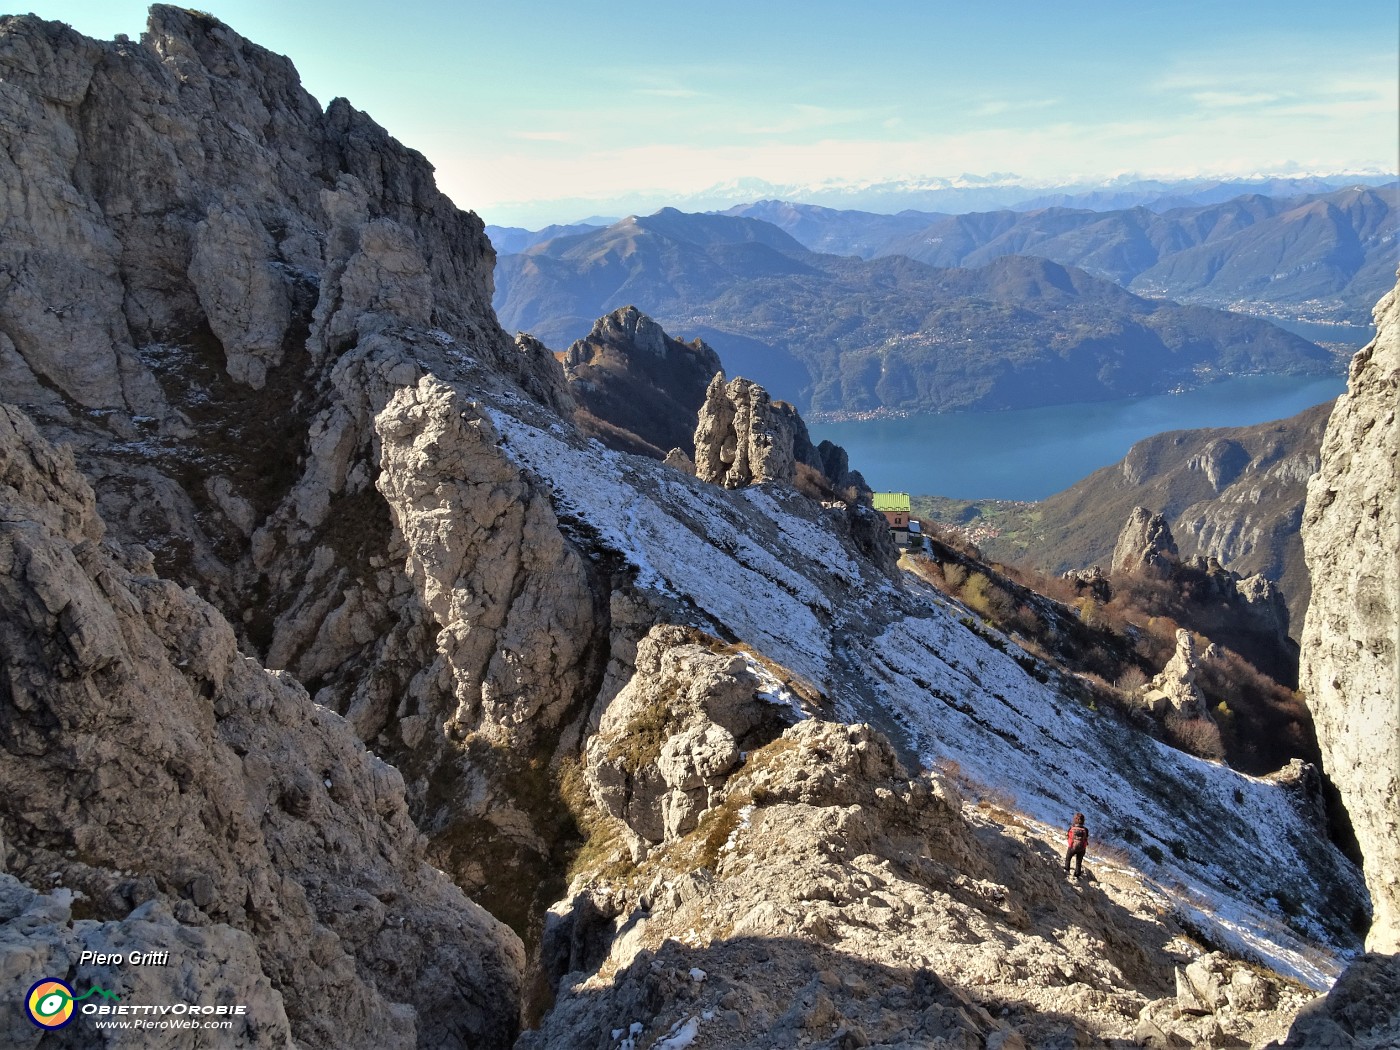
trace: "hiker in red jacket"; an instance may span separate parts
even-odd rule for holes
[[[1067,832],[1067,840],[1068,848],[1065,856],[1064,865],[1066,874],[1070,874],[1070,866],[1071,858],[1075,861],[1074,877],[1079,878],[1082,874],[1082,863],[1088,840],[1088,833],[1085,823],[1085,815],[1081,813],[1075,813],[1072,823]]]

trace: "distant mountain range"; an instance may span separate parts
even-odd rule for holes
[[[484,228],[498,254],[509,254],[524,251],[531,247],[559,237],[592,232],[604,228],[607,224],[594,224],[582,222],[568,225],[552,225],[534,231],[518,227],[507,227],[488,225]]]
[[[871,258],[899,254],[940,267],[976,267],[1009,254],[1038,256],[1079,268],[1147,296],[1275,315],[1367,325],[1372,305],[1392,285],[1400,251],[1397,236],[1398,183],[1380,187],[1354,186],[1324,194],[1281,198],[1256,194],[1159,212],[1143,205],[1110,211],[1059,206],[950,215],[908,211],[892,216],[762,200],[725,213],[770,221],[813,250]]]
[[[542,223],[566,216],[575,222],[596,223],[595,215],[644,214],[666,205],[693,212],[719,211],[759,200],[800,201],[829,208],[891,214],[907,210],[952,214],[1003,209],[1024,210],[1060,206],[1105,210],[1144,206],[1154,210],[1218,203],[1247,193],[1283,197],[1327,193],[1353,185],[1382,185],[1396,181],[1395,173],[1335,172],[1219,178],[1155,179],[1132,176],[1060,183],[1032,180],[1016,174],[1000,173],[871,181],[828,180],[816,183],[777,183],[755,178],[733,179],[690,194],[606,199],[586,198],[540,202],[517,202],[508,208],[519,222],[526,216],[539,216]]]
[[[776,226],[813,251],[842,255],[854,255],[867,259],[890,253],[885,250],[891,244],[900,242],[951,216],[932,212],[905,210],[893,215],[854,210],[840,210],[817,205],[779,200],[763,200],[737,206],[721,213],[730,216],[758,219]]]
[[[497,261],[495,307],[504,326],[530,332],[551,346],[564,347],[589,333],[595,317],[634,303],[672,331],[703,339],[718,351],[729,373],[749,376],[808,412],[837,416],[863,413],[1001,409],[1144,395],[1228,373],[1326,373],[1337,366],[1325,350],[1265,322],[1208,308],[1143,299],[1104,279],[1043,259],[1005,256],[977,269],[943,269],[895,255],[868,260],[812,252],[771,223],[735,216],[689,214],[665,209],[645,218],[631,217],[606,228],[554,239]]]

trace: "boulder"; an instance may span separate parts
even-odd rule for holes
[[[601,714],[597,734],[588,742],[586,772],[594,799],[605,812],[622,821],[634,837],[633,852],[639,856],[653,845],[674,840],[694,829],[705,814],[722,800],[725,781],[741,765],[743,753],[766,743],[803,715],[799,698],[752,657],[740,651],[727,651],[719,641],[682,628],[659,626],[638,645],[635,674]]]

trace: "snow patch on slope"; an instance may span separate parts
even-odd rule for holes
[[[1034,679],[1014,658],[965,625],[966,612],[911,575],[899,588],[854,557],[814,503],[768,485],[734,492],[712,487],[662,465],[536,427],[508,412],[490,412],[508,455],[549,484],[560,516],[583,522],[597,540],[635,567],[637,584],[693,607],[698,625],[736,639],[826,691],[842,719],[873,722],[903,737],[902,745],[928,767],[951,759],[966,777],[1014,796],[1014,807],[1040,825],[1051,849],[1060,850],[1061,829],[1076,810],[1086,812],[1097,844],[1108,842],[1130,856],[1149,888],[1209,938],[1318,988],[1328,985],[1343,963],[1335,938],[1308,916],[1325,907],[1329,886],[1360,886],[1356,871],[1302,821],[1279,786],[1182,754]],[[802,710],[800,701],[758,660],[750,661],[768,699]],[[1272,897],[1296,910],[1288,925],[1267,903]],[[1311,945],[1296,930],[1317,938]]]

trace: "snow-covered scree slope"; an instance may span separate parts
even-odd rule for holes
[[[741,643],[802,676],[830,700],[830,717],[873,724],[889,734],[904,755],[926,766],[945,760],[1044,827],[1046,842],[1058,851],[1070,814],[1084,811],[1098,847],[1113,846],[1169,908],[1215,942],[1319,988],[1328,985],[1356,941],[1350,927],[1365,899],[1358,872],[1294,807],[1280,786],[1181,754],[1072,699],[1051,674],[1043,684],[1017,662],[1011,642],[992,644],[968,626],[970,614],[912,578],[894,582],[842,543],[837,513],[775,486],[727,492],[650,461],[603,450],[512,398],[487,408],[508,456],[548,485],[561,518],[635,567],[637,587],[663,594],[689,614],[692,625]]]

